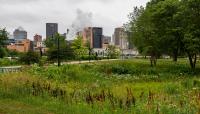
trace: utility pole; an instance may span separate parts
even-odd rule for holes
[[[60,52],[59,54],[60,50],[60,43],[59,39],[60,39],[58,34],[57,41],[57,57],[58,67],[60,67],[60,54],[59,56]]]

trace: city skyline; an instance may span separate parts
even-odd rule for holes
[[[46,35],[45,23],[59,23],[59,33],[65,33],[68,27],[72,32],[74,28],[78,27],[79,28],[83,26],[92,26],[103,27],[104,31],[104,35],[112,36],[114,32],[114,28],[121,26],[128,21],[127,16],[135,6],[145,5],[148,0],[127,0],[127,2],[120,0],[63,0],[53,0],[49,1],[45,0],[0,0],[1,4],[0,5],[1,12],[0,17],[0,28],[6,27],[11,34],[17,27],[22,26],[28,33],[28,38],[32,40],[35,34],[39,34],[45,37]],[[76,27],[72,28],[72,26],[73,25]]]

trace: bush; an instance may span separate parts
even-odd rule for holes
[[[0,59],[0,66],[9,66],[18,65],[18,61],[16,60],[11,60],[4,58],[5,59]]]
[[[40,59],[39,55],[37,53],[30,51],[24,54],[20,57],[20,62],[21,62],[28,65],[35,63],[39,63]]]
[[[6,56],[7,54],[6,50],[4,49],[6,48],[1,48],[0,46],[0,58],[2,58]]]

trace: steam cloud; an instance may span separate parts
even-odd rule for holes
[[[82,31],[85,27],[89,27],[92,26],[92,22],[93,14],[90,12],[85,12],[79,9],[77,9],[76,14],[77,15],[76,18],[73,22],[70,28],[70,32],[69,34],[71,38],[74,38],[75,37],[77,32]]]

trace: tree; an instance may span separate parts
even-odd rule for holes
[[[72,48],[77,56],[78,56],[79,60],[80,60],[82,55],[85,54],[85,49],[86,49],[83,43],[82,38],[83,37],[79,36],[73,41],[72,46]]]
[[[90,42],[88,40],[85,45],[85,47],[88,51],[89,58],[89,62],[90,62],[93,49],[91,46]]]
[[[141,54],[147,55],[151,56],[150,59],[151,66],[156,65],[157,58],[160,56],[161,52],[161,48],[160,41],[161,43],[161,38],[158,37],[156,33],[156,27],[152,21],[152,17],[154,5],[150,4],[147,4],[147,6],[145,10],[141,7],[140,9],[135,9],[133,13],[133,14],[136,13],[134,17],[135,18],[132,18],[131,26],[132,36],[131,34],[131,39],[132,39],[134,44]]]
[[[8,38],[8,33],[5,28],[4,29],[0,29],[0,48],[4,47],[6,45],[6,41]]]
[[[66,42],[64,37],[59,34],[55,34],[57,35],[50,37],[46,39],[45,43],[48,48],[47,54],[48,58],[48,60],[52,61],[61,60],[61,61],[66,59],[69,53],[69,49],[67,45],[67,42]],[[59,43],[59,47],[58,45]]]
[[[168,54],[173,56],[173,60],[177,62],[178,55],[181,53],[187,53],[189,60],[190,65],[192,69],[195,69],[197,60],[197,56],[200,51],[200,26],[199,22],[200,18],[200,0],[152,0],[148,2],[145,9],[139,8],[141,9],[135,8],[134,11],[131,13],[129,25],[130,27],[129,29],[131,33],[131,38],[136,46],[140,53],[151,56],[151,66],[153,62],[156,65],[156,57],[162,54]]]
[[[163,50],[163,54],[167,54],[172,55],[174,61],[177,61],[178,56],[183,50],[183,45],[182,41],[183,37],[182,18],[180,15],[180,12],[183,11],[179,8],[180,4],[179,0],[163,0],[165,1],[161,1],[154,5],[153,10],[152,18],[152,22],[156,27],[155,31],[156,31],[157,36],[161,38],[161,43],[162,45],[161,49]]]
[[[195,69],[197,60],[197,55],[199,54],[200,50],[200,26],[199,22],[200,18],[200,0],[182,0],[181,3],[182,13],[183,19],[184,37],[183,41],[184,45],[184,48],[188,56],[191,68],[194,69]]]
[[[118,57],[119,56],[119,52],[115,46],[113,45],[109,45],[106,51],[107,51],[108,58],[110,58],[114,59]]]
[[[0,29],[0,58],[4,58],[2,57],[6,56],[7,53],[5,48],[6,44],[6,40],[8,39],[8,33],[5,28],[4,29]]]

